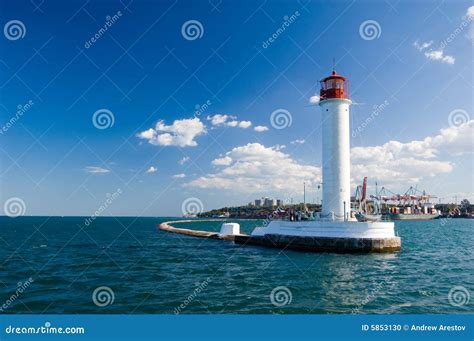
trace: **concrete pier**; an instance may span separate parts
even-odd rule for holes
[[[348,238],[326,237],[291,236],[287,235],[268,234],[263,236],[242,236],[244,235],[235,236],[234,243],[241,244],[255,245],[283,249],[287,249],[316,252],[351,253],[387,253],[399,251],[401,248],[401,241],[400,237],[384,238]]]
[[[204,231],[173,227],[171,224],[182,223],[196,222],[196,220],[180,220],[176,221],[163,222],[159,225],[158,229],[165,231],[185,235],[195,237],[212,239],[227,240],[233,241],[235,236],[234,235],[226,236],[221,236],[219,233],[215,232]],[[199,222],[222,221],[220,220],[205,220],[203,221],[199,221]]]
[[[314,252],[353,253],[385,253],[396,252],[401,249],[401,241],[400,237],[382,238],[356,238],[352,237],[348,238],[332,237],[296,236],[276,234],[266,234],[262,236],[252,236],[244,234],[222,236],[216,232],[202,231],[174,227],[170,224],[192,222],[196,222],[196,220],[179,220],[175,221],[164,222],[159,225],[159,229],[165,231],[195,237],[222,240],[233,241],[237,244],[259,246],[284,249]],[[220,221],[222,220],[203,220],[198,222]]]

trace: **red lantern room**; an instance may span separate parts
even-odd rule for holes
[[[335,98],[342,98],[349,99],[349,81],[344,77],[337,74],[335,70],[333,70],[331,76],[327,77],[320,81],[321,86],[320,95],[320,100],[330,99]]]

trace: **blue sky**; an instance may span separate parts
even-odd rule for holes
[[[180,215],[184,200],[195,197],[205,210],[226,205],[244,204],[263,195],[302,200],[302,182],[307,181],[309,201],[318,200],[321,162],[320,108],[309,101],[319,90],[319,80],[331,72],[334,57],[337,71],[350,79],[352,100],[357,103],[351,107],[353,187],[368,175],[371,187],[376,181],[395,192],[403,192],[413,184],[450,202],[463,197],[473,198],[473,22],[468,13],[474,13],[472,3],[465,1],[334,1],[241,1],[238,6],[232,1],[121,1],[13,2],[2,1],[0,15],[4,33],[1,39],[1,92],[0,121],[1,203],[11,198],[21,198],[27,215],[90,215],[120,188],[120,194],[103,214],[122,215]],[[270,120],[273,112],[291,120],[291,125],[280,126]],[[113,119],[113,125],[104,127],[92,121],[94,114]],[[20,29],[8,31],[12,25]]]

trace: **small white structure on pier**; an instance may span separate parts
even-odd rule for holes
[[[226,236],[239,235],[240,233],[240,225],[237,223],[223,223],[221,226],[221,227],[219,235],[222,236]]]

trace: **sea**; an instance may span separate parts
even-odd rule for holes
[[[424,314],[473,313],[474,294],[473,219],[440,219],[428,221],[395,221],[396,234],[402,238],[402,251],[389,254],[349,254],[313,253],[238,245],[228,241],[204,239],[175,234],[158,230],[156,225],[174,218],[164,217],[24,217],[0,217],[0,313],[97,314]],[[221,222],[196,221],[191,223],[179,223],[174,226],[201,230],[218,231]],[[263,222],[256,220],[240,220],[242,231],[248,233]]]

